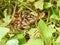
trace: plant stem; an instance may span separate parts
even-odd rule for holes
[[[35,13],[37,13],[37,12],[28,7],[29,6],[23,5],[25,7],[31,11]]]
[[[14,17],[16,9],[17,4],[16,3],[13,11],[12,18],[11,18],[13,22],[14,18]]]

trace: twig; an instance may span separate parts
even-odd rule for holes
[[[16,11],[16,7],[17,5],[16,3],[13,11],[12,18],[11,17],[12,21],[14,20],[14,16]]]

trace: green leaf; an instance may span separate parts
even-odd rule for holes
[[[23,44],[27,41],[26,40],[23,35],[24,34],[17,34],[14,38],[19,40],[20,43],[18,44]]]
[[[19,43],[17,39],[12,39],[8,41],[7,41],[6,45],[18,45],[18,43]]]
[[[60,0],[57,1],[57,6],[60,6]]]
[[[54,29],[55,25],[51,24],[47,26],[49,27],[48,28],[52,34],[53,33],[56,32],[56,31],[55,27]]]
[[[18,9],[18,12],[22,11],[24,7],[22,6],[21,5]]]
[[[58,15],[54,14],[53,13],[50,17],[50,22],[54,22],[52,23],[56,24],[58,23]]]
[[[58,15],[54,14],[53,13],[50,17],[50,20],[54,20],[52,19],[57,20],[58,19]]]
[[[3,13],[5,18],[7,15],[7,9],[5,9]]]
[[[6,22],[10,22],[11,21],[10,17],[11,16],[7,14],[7,9],[5,9],[4,12],[4,16],[3,21]]]
[[[7,40],[9,39],[5,37],[1,39],[0,44],[1,45],[5,45]]]
[[[0,21],[0,26],[4,24],[2,23],[4,22]]]
[[[23,45],[44,45],[43,40],[39,38],[32,38],[25,44]]]
[[[5,9],[4,12],[4,19],[3,17],[4,24],[3,22],[2,26],[7,26],[11,21],[11,19],[9,14],[7,14],[7,9]]]
[[[46,9],[50,8],[52,5],[50,2],[44,2],[44,4],[43,8]]]
[[[36,9],[44,10],[43,9],[43,1],[45,0],[40,0],[36,2],[35,1],[34,5]]]
[[[4,27],[0,27],[0,42],[1,40],[9,31],[9,29]]]
[[[60,32],[60,27],[56,27],[57,31]]]
[[[21,3],[25,0],[17,0]]]
[[[26,1],[34,2],[36,0],[28,0]]]
[[[51,27],[47,27],[47,26],[43,20],[40,20],[38,23],[38,30],[39,30],[41,35],[44,37],[43,40],[45,39],[48,45],[50,45],[52,41],[52,33],[56,31],[52,28]]]
[[[4,19],[3,17],[3,20],[6,24],[6,22],[10,22],[11,21],[10,16],[11,15],[7,15]]]
[[[34,34],[34,33],[36,30],[36,28],[31,28],[29,32],[30,35]]]
[[[55,14],[58,15],[59,15],[59,9],[54,9]]]
[[[38,29],[41,33],[45,31],[46,30],[48,30],[46,25],[44,21],[42,20],[41,19],[38,23]],[[44,28],[43,26],[44,24]]]
[[[55,42],[54,44],[56,45],[60,45],[60,35]]]

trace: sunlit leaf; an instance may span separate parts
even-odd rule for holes
[[[11,20],[10,21],[10,16],[8,15],[2,20],[5,22],[10,22]]]
[[[0,42],[1,40],[9,31],[9,29],[4,27],[0,27]]]
[[[39,29],[39,31],[42,33],[42,32],[44,32],[45,30],[48,30],[47,27],[45,23],[43,20],[41,20],[38,22],[38,29]],[[45,25],[43,26],[43,25]],[[44,27],[44,28],[43,28]]]
[[[28,0],[26,1],[34,2],[36,0]]]
[[[53,13],[50,17],[50,20],[54,20],[52,19],[57,20],[58,19],[58,15],[54,14]]]
[[[49,26],[48,24],[48,28],[52,34],[53,33],[57,30],[54,28],[56,26],[52,24],[50,24]]]
[[[40,0],[36,2],[35,1],[34,5],[36,9],[44,10],[43,9],[43,1],[45,0]]]
[[[7,14],[7,9],[5,9],[4,12],[4,16],[3,21],[6,22],[10,22],[10,15]]]
[[[21,3],[25,0],[17,0]]]
[[[60,6],[60,0],[57,1],[57,6]]]
[[[9,14],[7,14],[7,9],[5,9],[4,11],[4,15],[3,22],[4,20],[3,26],[7,26],[11,21],[11,18]]]
[[[39,30],[41,35],[44,36],[45,39],[48,45],[50,45],[52,40],[52,33],[56,31],[52,28],[51,27],[47,27],[47,26],[43,20],[40,20],[38,23],[38,30]],[[50,30],[51,30],[51,31],[50,32]]]
[[[6,44],[7,45],[18,45],[19,41],[16,39],[10,39],[12,40],[8,40]]]
[[[32,35],[36,30],[36,28],[32,28],[31,30],[30,28],[29,34]]]
[[[27,42],[28,43],[23,45],[44,45],[43,40],[39,38],[32,38]]]

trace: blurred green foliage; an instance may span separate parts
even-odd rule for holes
[[[60,45],[60,0],[0,0],[0,45]],[[29,27],[28,27],[25,29],[21,31],[20,30],[22,29],[16,30],[11,30],[11,28],[13,25],[11,23],[12,19],[13,21],[13,16],[17,13],[19,13],[21,11],[24,10],[28,12],[33,12],[33,14],[38,14],[39,17],[44,16],[41,14],[41,16],[39,16],[39,13],[43,12],[44,14],[45,12],[45,16],[42,18],[38,18],[40,19],[34,22],[36,23],[34,29],[33,26]],[[28,42],[25,36],[29,37]],[[37,31],[38,29],[38,33]]]

